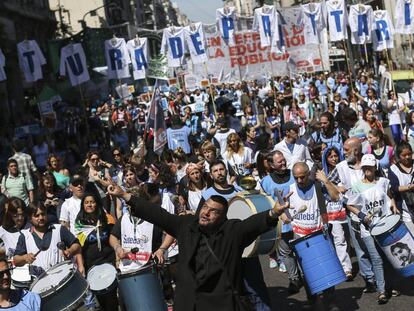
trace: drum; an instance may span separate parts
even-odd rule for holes
[[[320,292],[326,289],[346,281],[346,276],[339,260],[333,244],[328,234],[323,232],[321,229],[309,235],[297,239],[290,242],[300,265],[309,288],[312,295]]]
[[[96,265],[90,268],[87,274],[87,280],[89,284],[91,290],[94,294],[98,295],[102,295],[107,293],[113,290],[117,285],[117,272],[114,266],[108,263],[105,263],[100,265]]]
[[[275,204],[271,196],[266,195],[257,191],[253,191],[251,192],[240,192],[235,197],[230,200],[227,215],[228,219],[239,219],[243,220],[262,211],[270,210]],[[242,257],[250,257],[267,254],[271,253],[275,247],[277,237],[276,228],[261,235],[251,244],[245,248]]]
[[[380,219],[378,223],[371,228],[371,234],[383,251],[392,265],[402,276],[406,277],[414,275],[414,237],[405,224],[401,220],[400,215],[389,215]]]
[[[32,282],[32,277],[29,270],[29,266],[28,264],[21,267],[16,267],[12,270],[11,275],[11,284],[14,289],[29,289]]]
[[[121,296],[127,310],[142,311],[163,311],[167,310],[167,306],[165,302],[160,282],[155,265],[150,265],[138,270],[130,273],[118,274],[118,285]]]
[[[42,309],[44,311],[71,310],[75,310],[83,304],[83,299],[86,295],[88,291],[88,284],[86,280],[77,270],[71,261],[66,261],[58,264],[46,271],[37,278],[31,286],[30,291],[40,294]]]

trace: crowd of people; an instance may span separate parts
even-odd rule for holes
[[[414,141],[414,82],[406,101],[390,90],[386,102],[379,97],[381,91],[372,71],[361,70],[355,78],[341,72],[299,75],[293,79],[278,77],[268,80],[214,85],[204,88],[160,92],[166,126],[167,142],[161,155],[153,151],[154,129],[147,126],[151,100],[142,96],[127,100],[110,99],[89,109],[88,124],[70,134],[15,138],[1,178],[1,217],[0,238],[3,242],[3,254],[0,259],[1,276],[0,307],[20,306],[20,310],[39,310],[41,301],[38,295],[28,291],[31,282],[42,277],[43,273],[62,261],[71,260],[80,274],[87,277],[92,267],[107,263],[113,265],[121,276],[155,265],[162,285],[162,299],[176,310],[272,310],[258,257],[242,258],[243,249],[261,234],[281,223],[275,249],[268,257],[269,267],[288,274],[288,294],[296,294],[304,287],[311,307],[318,297],[310,293],[291,244],[292,240],[307,236],[319,230],[326,230],[331,235],[337,255],[349,282],[359,273],[365,281],[364,293],[376,292],[379,305],[400,294],[397,276],[384,253],[375,242],[370,229],[388,215],[398,214],[406,225],[413,231],[414,195],[413,155]],[[244,190],[243,179],[253,177],[257,183],[255,189],[273,198],[276,203],[273,208],[242,221],[226,219],[230,200]],[[81,302],[88,308],[106,310],[125,309],[129,297],[115,286],[103,292],[87,291]],[[414,262],[414,250],[397,244],[392,251],[403,268]],[[326,309],[336,310],[334,287],[324,291],[328,297]],[[30,275],[30,282],[23,286],[12,280],[17,271]],[[359,271],[353,270],[350,258],[356,255]]]

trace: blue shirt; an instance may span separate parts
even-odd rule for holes
[[[5,310],[20,311],[40,311],[41,301],[39,294],[24,290],[11,290],[10,297],[10,301],[13,306],[8,308],[0,308]]]

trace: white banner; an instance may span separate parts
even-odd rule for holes
[[[209,59],[206,66],[193,65],[195,75],[205,77],[208,72],[208,77],[219,77],[220,82],[234,82],[247,79],[256,79],[275,75],[280,76],[289,74],[289,69],[287,62],[290,54],[295,61],[297,72],[313,72],[325,70],[329,70],[328,46],[327,45],[326,34],[324,34],[320,50],[317,44],[305,44],[303,28],[297,25],[298,17],[300,13],[300,8],[289,8],[280,10],[286,22],[283,26],[283,35],[280,39],[286,47],[287,54],[270,53],[270,47],[263,47],[260,43],[260,34],[256,31],[248,30],[237,32],[234,37],[234,46],[228,46],[217,31],[214,26],[205,27],[205,34],[207,42]],[[325,60],[322,67],[321,59]]]

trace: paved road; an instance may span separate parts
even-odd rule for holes
[[[391,298],[386,305],[377,305],[377,293],[367,294],[361,294],[365,284],[362,278],[358,275],[352,282],[345,282],[336,287],[336,295],[337,306],[343,311],[348,311],[359,310],[368,311],[372,310],[379,311],[385,310],[390,311],[414,311],[414,277],[398,280],[399,289],[403,295],[399,297]],[[299,293],[288,297],[287,289],[288,281],[287,275],[278,271],[278,269],[269,269],[268,259],[264,255],[261,260],[265,281],[267,285],[272,302],[272,310],[283,311],[290,311],[303,310],[306,300],[305,290],[302,288]],[[354,270],[357,271],[357,266],[354,262]]]

